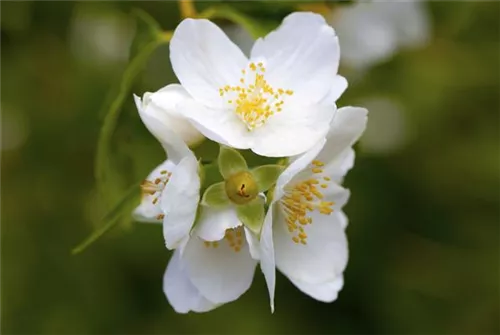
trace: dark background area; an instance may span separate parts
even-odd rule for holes
[[[97,195],[94,176],[94,163],[97,141],[109,91],[118,85],[129,60],[129,48],[136,26],[131,10],[139,7],[156,19],[164,30],[173,30],[180,20],[176,2],[1,2],[1,105],[2,127],[1,229],[1,331],[5,334],[156,334],[178,333],[245,334],[374,334],[378,333],[431,334],[491,334],[500,332],[499,251],[499,112],[500,72],[499,61],[499,2],[431,2],[423,4],[432,24],[432,34],[426,47],[402,51],[360,73],[341,65],[340,73],[348,78],[350,86],[338,105],[365,105],[382,100],[404,107],[395,114],[384,113],[384,107],[370,108],[369,125],[370,136],[363,138],[357,148],[357,163],[344,182],[353,194],[345,210],[349,217],[350,260],[345,275],[345,286],[336,302],[324,305],[302,294],[281,275],[277,277],[276,312],[271,316],[264,279],[258,270],[253,287],[242,298],[206,314],[177,315],[162,294],[162,278],[170,253],[165,249],[160,226],[126,222],[74,257],[70,251],[98,225],[104,206]],[[140,122],[129,91],[113,139],[114,170],[119,179],[113,191],[118,194],[133,181],[143,178],[163,157],[162,150]],[[134,82],[132,92],[142,94],[176,81],[169,64],[167,44],[158,48]],[[277,23],[296,6],[287,3],[231,2],[242,12]],[[374,150],[370,139],[384,138],[396,126],[406,139],[389,150]],[[204,2],[195,5],[208,8],[212,3]],[[393,123],[396,116],[405,123]]]

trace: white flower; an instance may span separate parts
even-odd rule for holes
[[[342,62],[354,68],[365,68],[385,60],[393,56],[398,49],[408,47],[418,47],[423,45],[428,41],[430,33],[430,22],[424,6],[428,5],[422,1],[412,1],[396,3],[385,1],[374,1],[372,2],[361,2],[339,8],[333,15],[331,21],[338,33],[343,54]]]
[[[138,220],[152,222],[163,222],[163,231],[166,245],[168,249],[176,248],[188,235],[194,222],[200,197],[200,178],[198,172],[198,163],[194,155],[180,137],[175,133],[159,117],[144,110],[140,98],[134,95],[140,116],[146,126],[150,131],[160,142],[166,151],[168,159],[155,169],[142,184],[143,197],[140,206],[133,212]]]
[[[141,113],[151,116],[159,120],[166,127],[181,137],[184,142],[190,146],[196,145],[204,139],[204,136],[193,127],[188,120],[179,113],[178,104],[191,97],[189,95],[180,84],[170,84],[154,93],[145,93],[142,100]],[[156,138],[161,138],[162,134],[158,132],[155,128],[147,125],[148,128]]]
[[[262,229],[260,247],[261,266],[266,278],[271,299],[271,308],[274,308],[275,266],[296,286],[305,293],[318,300],[328,302],[334,301],[343,284],[343,273],[348,257],[347,241],[344,230],[348,221],[341,209],[348,199],[349,191],[339,186],[343,177],[354,164],[354,152],[351,147],[361,134],[366,126],[367,112],[364,108],[346,107],[338,110],[326,139],[322,140],[309,151],[295,159],[278,178],[273,194],[273,198]]]
[[[165,273],[163,286],[165,294],[169,302],[178,313],[186,313],[190,311],[201,312],[208,311],[222,304],[236,300],[247,291],[252,282],[257,261],[251,257],[251,249],[255,248],[255,242],[253,234],[238,220],[235,209],[231,206],[220,209],[215,209],[202,206],[201,213],[191,237],[185,244],[175,251]]]
[[[327,134],[329,124],[335,112],[335,101],[347,87],[346,79],[337,75],[340,52],[336,34],[320,15],[309,13],[293,13],[286,18],[277,30],[256,41],[248,59],[237,46],[233,44],[219,28],[208,20],[187,19],[181,22],[175,31],[170,44],[170,58],[175,74],[192,99],[187,99],[179,104],[180,112],[192,121],[193,125],[208,138],[225,145],[239,149],[250,149],[259,155],[277,157],[296,155],[305,152]]]

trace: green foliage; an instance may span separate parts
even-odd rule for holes
[[[132,45],[131,55],[135,55],[127,67],[119,84],[119,88],[110,105],[102,124],[98,140],[95,163],[95,176],[99,192],[105,204],[109,204],[114,186],[110,179],[110,175],[118,173],[111,168],[112,153],[111,148],[111,142],[123,104],[127,95],[130,94],[130,89],[135,78],[144,67],[150,56],[159,46],[168,42],[166,38],[157,32],[157,26],[151,17],[141,11],[136,11],[136,15],[138,16],[137,37]],[[133,50],[139,46],[143,47],[139,50]],[[146,36],[148,36],[148,40],[146,43]]]
[[[234,8],[229,6],[215,6],[209,8],[201,13],[200,14],[200,18],[213,19],[225,19],[242,26],[249,32],[252,37],[256,39],[260,37],[265,36],[269,32],[276,27],[276,22],[272,22],[261,20],[256,19],[250,16],[248,16],[238,11]]]
[[[219,144],[215,142],[208,139],[206,139],[194,148],[190,148],[198,158],[205,164],[211,163],[214,161],[216,161],[219,153]]]
[[[85,250],[89,246],[93,243],[112,228],[116,226],[119,222],[120,217],[124,215],[128,215],[139,203],[140,197],[140,188],[139,184],[133,186],[117,204],[100,220],[100,224],[98,228],[87,238],[74,248],[72,250],[72,254],[77,254]]]
[[[135,36],[132,42],[130,49],[129,59],[132,60],[150,43],[157,40],[161,40],[163,33],[159,24],[148,14],[144,11],[140,9],[134,8],[131,13],[135,17],[136,21],[136,31]]]

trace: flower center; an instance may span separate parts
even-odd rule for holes
[[[166,170],[160,171],[160,176],[151,181],[152,180],[144,180],[141,184],[141,188],[143,196],[150,195],[152,204],[155,205],[157,204],[161,196],[163,190],[167,184],[172,174],[173,173]],[[164,214],[159,214],[156,218],[160,220],[164,218]]]
[[[225,232],[225,236],[224,238],[228,244],[230,248],[232,248],[235,252],[239,252],[241,250],[243,243],[243,229],[240,225],[240,227],[228,229]],[[214,248],[218,248],[218,247],[220,243],[219,241],[208,242],[210,241],[204,241],[204,243],[205,247],[210,248],[210,247]]]
[[[291,96],[294,92],[291,90],[285,90],[281,88],[276,89],[270,86],[264,77],[265,68],[262,62],[256,64],[252,61],[247,68],[241,71],[242,75],[239,81],[241,85],[233,86],[227,85],[219,89],[220,96],[226,98],[228,104],[234,107],[236,113],[245,124],[250,131],[263,125],[270,116],[281,111],[284,103],[284,98],[286,95]]]
[[[242,171],[235,174],[225,180],[225,190],[228,197],[233,203],[240,205],[246,204],[254,199],[258,194],[258,189],[257,184],[254,178],[250,172],[246,171]]]
[[[289,187],[285,188],[285,194],[280,201],[286,217],[285,220],[289,231],[292,235],[292,240],[296,243],[307,244],[307,236],[304,227],[313,223],[313,220],[309,213],[317,209],[321,214],[330,215],[333,211],[332,207],[334,202],[323,201],[324,196],[320,190],[328,188],[328,183],[332,180],[328,177],[322,175],[323,171],[321,167],[325,165],[322,162],[315,160],[312,163],[311,170],[315,176],[307,180],[299,182]]]

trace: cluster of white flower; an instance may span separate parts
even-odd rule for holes
[[[345,230],[348,221],[342,210],[350,192],[339,185],[354,161],[353,145],[366,127],[367,110],[355,107],[336,108],[335,102],[347,87],[347,81],[337,74],[340,53],[337,35],[319,14],[307,13],[293,13],[286,18],[280,27],[255,43],[248,59],[215,24],[203,19],[187,19],[181,22],[175,31],[170,44],[170,60],[180,83],[169,85],[155,93],[146,93],[142,99],[135,97],[140,116],[146,126],[165,148],[168,159],[155,169],[142,184],[143,199],[134,214],[139,220],[162,223],[166,247],[175,250],[164,275],[164,291],[169,302],[178,313],[205,312],[237,299],[251,286],[256,266],[259,262],[268,286],[272,311],[274,307],[275,273],[277,267],[300,290],[318,300],[328,302],[334,301],[343,285],[343,272],[347,262],[348,252]],[[222,181],[207,186],[204,180],[204,167],[189,148],[204,140],[220,143],[220,151],[216,163]],[[238,150],[249,149],[255,154],[264,157],[280,157],[279,164],[249,166]]]

